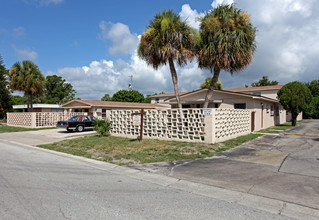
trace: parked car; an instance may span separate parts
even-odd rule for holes
[[[77,131],[81,132],[83,131],[87,128],[93,128],[94,124],[94,122],[96,119],[95,117],[91,116],[81,115],[77,115],[79,116],[74,116],[69,119],[66,121],[59,121],[58,120],[56,128],[66,128],[67,131]]]

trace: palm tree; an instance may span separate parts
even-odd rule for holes
[[[138,55],[150,65],[152,65],[154,69],[158,69],[159,66],[169,64],[171,74],[178,106],[180,108],[182,108],[178,87],[177,75],[174,63],[175,60],[179,66],[184,66],[187,62],[187,60],[192,60],[194,56],[193,50],[193,37],[197,32],[184,22],[186,21],[181,21],[180,16],[172,11],[168,10],[154,16],[147,27],[147,30],[142,34],[138,49]]]
[[[208,88],[210,87],[212,79],[212,77],[209,77],[205,79],[205,82],[200,85],[200,87],[201,89]],[[223,86],[220,80],[218,80],[215,85],[215,89],[218,90],[223,90]]]
[[[232,74],[235,72],[245,69],[251,62],[256,48],[255,38],[257,29],[252,26],[250,18],[247,12],[236,9],[233,4],[231,5],[221,5],[211,11],[201,19],[200,32],[201,39],[196,46],[196,51],[198,56],[199,68],[209,69],[214,72],[213,78],[207,92],[205,99],[204,108],[207,108],[212,96],[215,85],[218,80],[221,69],[222,70],[228,71]]]
[[[39,95],[43,94],[43,88],[45,79],[43,75],[40,71],[37,65],[35,64],[31,61],[26,60],[21,63],[20,62],[16,62],[9,71],[10,87],[13,90],[19,91],[23,91],[24,92],[27,99],[27,103],[28,111],[31,112],[33,111],[33,105],[32,101],[33,99],[33,95]]]

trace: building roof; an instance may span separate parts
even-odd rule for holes
[[[166,107],[168,106],[158,104],[142,103],[123,102],[106,101],[90,100],[73,100],[67,103],[62,106],[64,108],[68,108],[68,105],[71,103],[76,102],[86,105],[90,107],[108,107],[135,108],[161,108]]]
[[[240,88],[224,89],[226,91],[240,92],[247,91],[253,91],[268,90],[280,89],[284,86],[282,85],[273,85],[271,86],[254,87]]]
[[[61,109],[62,107],[61,105],[57,104],[33,104],[33,108],[46,108],[57,109]],[[23,105],[13,105],[13,109],[27,109],[27,104]]]
[[[175,93],[165,93],[163,94],[159,94],[151,96],[150,95],[151,98],[162,97],[170,97],[175,96]],[[178,94],[182,95],[187,93],[189,92],[181,92]]]
[[[270,98],[263,96],[258,95],[254,95],[243,93],[233,91],[221,90],[214,90],[214,92],[222,93],[226,94],[230,94],[239,96],[251,98],[256,99],[265,100],[274,102],[278,103],[279,101],[275,99]],[[209,89],[205,88],[204,89],[200,89],[181,95],[181,98],[195,93],[207,91]],[[176,98],[174,97],[164,100],[167,101],[173,101],[175,99],[176,101]]]

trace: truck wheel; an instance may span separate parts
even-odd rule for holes
[[[84,126],[80,125],[78,126],[77,127],[77,131],[81,132],[84,131]]]

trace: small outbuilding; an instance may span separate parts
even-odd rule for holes
[[[61,105],[57,104],[33,104],[33,112],[63,112],[63,109]],[[27,112],[28,110],[27,105],[25,104],[23,105],[13,105],[13,109],[16,110],[23,112]]]
[[[63,110],[69,112],[81,112],[86,113],[89,115],[95,116],[101,118],[105,118],[109,110],[113,110],[134,109],[157,109],[170,108],[170,106],[166,104],[162,105],[158,104],[144,103],[120,102],[108,101],[86,100],[73,100],[63,105],[62,106]]]

